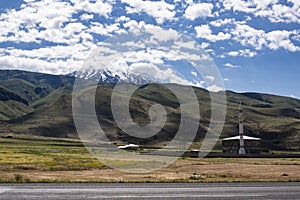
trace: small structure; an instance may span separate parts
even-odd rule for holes
[[[234,137],[226,138],[222,140],[222,147],[223,153],[238,154],[242,155],[247,154],[253,153],[255,154],[260,153],[260,138],[256,138],[247,136],[244,135],[244,131],[243,126],[244,120],[242,104],[240,101],[239,109],[239,113],[238,117],[239,123],[239,135]]]
[[[236,136],[234,137],[226,138],[222,140],[222,145],[223,153],[235,154],[239,154],[240,146],[240,142],[241,138],[240,136]],[[259,138],[258,138],[247,136],[244,135],[243,138],[245,154],[259,154],[260,152],[260,143],[261,139]]]
[[[132,150],[130,151],[138,150],[139,149],[139,145],[131,144],[127,144],[129,145],[120,146],[116,147],[119,149],[126,150]]]
[[[198,149],[191,149],[190,152],[190,157],[194,158],[198,158],[199,156],[200,150]]]

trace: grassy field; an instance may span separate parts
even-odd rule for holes
[[[246,181],[300,181],[300,158],[202,158],[180,158],[172,164],[167,167],[151,173],[141,174],[124,173],[113,169],[106,166],[101,163],[86,150],[79,141],[62,139],[52,139],[40,137],[14,136],[14,138],[0,138],[0,182],[223,182]],[[127,164],[120,161],[118,164],[121,165]]]

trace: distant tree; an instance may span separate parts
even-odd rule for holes
[[[40,87],[36,87],[35,89],[35,93],[38,94],[39,94],[44,90]]]

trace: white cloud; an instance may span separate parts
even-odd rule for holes
[[[145,23],[143,21],[139,22],[135,21],[136,20],[131,20],[123,24],[124,28],[129,30],[131,32],[135,33],[139,33],[141,29],[144,25]]]
[[[111,4],[103,1],[102,0],[98,0],[94,2],[90,2],[85,0],[71,0],[72,3],[74,3],[74,8],[78,10],[85,11],[91,13],[97,14],[105,17],[108,18],[112,11],[112,7],[113,8]]]
[[[207,91],[208,90],[211,92],[215,92],[224,91],[225,89],[221,86],[215,85],[211,85],[207,87]]]
[[[246,49],[244,50],[239,50],[241,56],[248,57],[253,57],[258,54],[256,53],[258,52],[252,51],[250,49]]]
[[[0,65],[5,68],[18,69],[33,71],[37,70],[38,71],[48,73],[59,74],[66,73],[77,70],[81,67],[83,62],[86,60],[89,55],[92,48],[95,48],[95,45],[90,44],[90,47],[87,47],[82,44],[78,44],[71,46],[59,46],[47,47],[36,49],[28,50],[16,49],[12,48],[0,49],[2,51],[2,55],[0,57]]]
[[[278,0],[263,0],[265,1],[257,0],[248,1],[240,0],[224,0],[223,2],[223,6],[228,10],[232,9],[234,11],[240,11],[248,13],[253,13],[259,10],[264,10],[268,8],[270,6],[278,3]]]
[[[251,12],[255,11],[255,9],[250,7],[253,5],[251,1],[235,0],[224,0],[223,3],[224,8],[227,10],[233,9],[231,10],[236,11]]]
[[[226,54],[233,57],[239,56],[248,57],[253,57],[258,54],[256,53],[258,52],[252,51],[249,49],[244,49],[246,50],[231,51]]]
[[[147,32],[152,34],[152,38],[159,41],[163,41],[165,42],[171,40],[177,40],[179,36],[178,32],[177,31],[170,28],[166,30],[166,29],[161,28],[160,26],[156,26],[149,24],[148,24],[144,26],[146,32]]]
[[[273,5],[272,8],[267,9],[265,10],[261,10],[255,13],[256,16],[265,17],[266,17],[272,22],[279,23],[277,22],[289,23],[293,22],[296,23],[300,23],[300,15],[299,10],[300,8],[299,3],[295,3],[295,1],[292,7],[286,5],[278,4]]]
[[[201,44],[201,48],[204,49],[208,47],[209,47],[210,44],[206,42],[202,42]]]
[[[191,74],[196,77],[198,76],[197,72],[193,71],[191,71]]]
[[[214,42],[221,40],[226,40],[231,38],[231,35],[228,33],[219,32],[217,35],[212,34],[212,31],[208,25],[200,25],[202,26],[197,26],[194,28],[197,34],[196,38],[203,38],[209,40],[209,41]]]
[[[300,47],[296,46],[292,43],[290,39],[290,35],[295,32],[281,30],[276,30],[278,31],[273,31],[266,34],[266,38],[268,41],[268,47],[271,49],[278,50],[276,49],[282,48],[292,52],[299,51],[300,49]]]
[[[116,22],[119,22],[117,23],[122,22],[126,22],[130,21],[130,18],[125,16],[120,16],[122,17],[118,17],[116,20]]]
[[[300,23],[300,11],[299,13],[300,5],[299,0],[288,0],[286,1],[290,3],[290,5],[285,3],[278,0],[254,0],[250,1],[238,0],[224,0],[223,5],[226,10],[241,11],[239,12],[251,13],[256,16],[260,17],[264,17],[268,18],[271,22],[279,23],[277,22],[290,23]]]
[[[158,24],[162,24],[163,23],[167,20],[171,21],[174,20],[174,19],[176,12],[174,11],[175,7],[173,4],[166,3],[164,0],[157,1],[137,0],[121,0],[122,3],[125,3],[129,5],[126,8],[127,13],[139,13],[144,12],[151,16],[155,19]]]
[[[129,30],[129,31],[133,33],[138,34],[142,31],[143,32],[152,34],[151,35],[151,42],[156,44],[160,42],[174,41],[178,39],[179,35],[179,33],[175,30],[170,28],[168,29],[164,29],[160,26],[158,26],[150,24],[146,24],[144,21],[138,22],[134,20],[131,20],[123,24],[124,28]],[[183,44],[186,45],[191,45],[189,44]]]
[[[234,65],[230,63],[228,63],[224,64],[225,67],[234,68],[239,68],[242,67],[238,65]]]
[[[235,57],[239,55],[241,53],[238,51],[232,51],[227,54],[230,56],[231,56]]]
[[[48,39],[52,42],[51,36],[54,32],[53,36],[63,40],[63,36],[57,36],[56,31],[61,31],[64,23],[68,23],[73,15],[76,11],[70,4],[66,2],[52,1],[44,1],[34,2],[27,4],[22,4],[21,9],[19,10],[8,10],[7,12],[0,15],[0,24],[1,28],[0,33],[0,41],[27,42],[39,42],[39,40]],[[37,30],[42,28],[46,30],[39,31]]]
[[[195,41],[187,41],[189,42],[185,41],[177,41],[179,40],[175,41],[175,45],[177,45],[177,48],[180,48],[178,49],[182,48],[191,49],[195,49],[196,43]]]
[[[71,17],[79,11],[68,2],[50,0],[46,1],[34,1],[22,4],[21,8],[17,10],[11,10],[1,13],[0,18],[0,24],[2,27],[0,31],[0,42],[6,42],[10,41],[15,43],[24,42],[31,43],[52,42],[58,44],[53,46],[45,46],[28,50],[24,49],[10,48],[1,49],[2,53],[0,60],[0,66],[13,69],[19,69],[57,74],[70,72],[78,69],[89,54],[91,49],[95,47],[93,43],[93,37],[88,31],[88,27],[82,23]],[[86,19],[92,19],[93,14],[82,13],[79,18]],[[75,4],[81,1],[73,1]],[[99,5],[100,0],[97,5]]]
[[[78,70],[81,65],[82,65],[82,61],[77,60],[73,59],[55,60],[48,61],[46,60],[42,60],[37,58],[21,57],[17,57],[13,55],[9,56],[1,56],[0,58],[1,68],[14,69],[32,71],[37,71],[47,73],[56,74],[60,74],[69,73],[72,69]]]
[[[73,44],[81,40],[80,36],[88,34],[84,25],[76,19],[73,19],[74,14],[81,13],[79,19],[84,20],[92,20],[95,14],[108,17],[112,11],[112,7],[111,3],[101,1],[101,0],[92,3],[88,1],[80,0],[69,0],[71,2],[51,0],[45,1],[34,1],[22,4],[19,10],[12,9],[0,14],[0,24],[1,28],[0,33],[0,42],[12,41],[13,42],[30,42],[39,43],[42,41],[47,41],[57,43]],[[111,27],[105,26],[108,32],[112,31]],[[83,13],[84,11],[94,14]],[[85,32],[85,34],[81,33]]]
[[[243,45],[245,46],[248,45],[253,46],[255,49],[260,50],[261,50],[263,46],[266,42],[265,37],[265,32],[262,30],[258,30],[245,24],[237,24],[236,28],[230,33],[236,37],[232,38],[238,41]]]
[[[94,15],[92,14],[87,14],[85,13],[81,15],[80,18],[81,20],[86,21],[90,20],[94,18]]]
[[[253,57],[258,54],[258,50],[268,49],[275,50],[284,49],[291,52],[300,51],[299,42],[299,30],[284,30],[285,26],[278,24],[268,27],[268,32],[263,27],[260,31],[254,27],[249,26],[247,20],[256,20],[260,17],[264,17],[275,23],[280,22],[289,23],[300,23],[299,0],[286,0],[289,4],[276,0],[219,0],[220,4],[204,3],[195,3],[191,0],[185,1],[177,1],[176,7],[171,1],[159,0],[154,1],[146,0],[121,0],[122,4],[114,0],[71,0],[67,1],[55,0],[45,0],[39,1],[25,0],[20,8],[7,10],[0,13],[0,42],[12,42],[12,46],[18,43],[35,43],[31,50],[12,48],[0,48],[1,57],[0,65],[29,70],[42,69],[39,71],[59,73],[78,67],[80,62],[84,60],[92,47],[96,47],[93,43],[98,41],[98,35],[105,36],[113,36],[127,31],[132,32],[146,31],[152,35],[148,43],[159,44],[176,41],[175,47],[168,54],[163,50],[151,51],[147,53],[159,55],[150,58],[140,53],[135,56],[141,63],[150,61],[155,65],[163,62],[162,58],[173,60],[177,60],[183,57],[192,61],[209,60],[209,56],[185,51],[182,54],[181,49],[192,49],[199,46],[205,49],[210,46],[211,42],[228,40],[228,50],[225,44],[222,52],[227,51],[220,57],[233,56]],[[197,38],[205,39],[199,45],[192,42],[177,41],[180,36],[179,32],[187,33],[194,28]],[[245,12],[244,21],[237,21],[234,17],[230,18],[233,12],[223,13],[229,10],[237,12]],[[129,18],[136,19],[142,14],[146,14],[154,18],[159,25],[154,25],[153,19],[146,18],[138,22]],[[118,9],[125,8],[127,12],[135,15],[134,17],[121,13],[113,12],[113,5]],[[240,50],[232,50],[230,45],[237,45],[232,42],[237,42],[245,47]],[[211,17],[215,20],[207,23],[209,25],[201,25],[203,17]],[[207,51],[214,55],[218,55],[217,44]],[[144,48],[142,43],[130,43],[126,44],[136,48]],[[179,24],[180,32],[173,29],[163,29],[163,27],[174,27],[173,23]],[[176,14],[183,15],[184,22],[176,21]],[[225,67],[240,67],[226,62]],[[186,19],[196,20],[192,23],[186,25]],[[278,25],[278,30],[274,30],[275,25]],[[215,13],[216,8],[221,8]],[[293,24],[290,28],[297,27]]]
[[[153,63],[134,63],[129,66],[129,68],[131,73],[138,74],[146,74],[151,75],[151,76],[156,78],[161,81],[166,82],[175,83],[185,85],[194,85],[194,83],[190,82],[183,78],[177,75],[177,73],[170,68],[165,69],[161,69],[157,66],[152,64]]]
[[[294,52],[300,50],[300,47],[299,47],[292,43],[291,39],[292,35],[297,34],[297,31],[293,31],[279,30],[271,31],[266,33],[264,30],[258,30],[245,24],[237,24],[235,28],[231,31],[232,35],[234,35],[233,39],[239,42],[244,46],[251,46],[255,48],[257,50],[261,50],[264,46],[270,49],[276,50],[280,48],[286,49],[286,50]],[[249,57],[255,56],[255,52],[254,54],[250,52],[241,52],[242,54],[247,55],[248,53]]]
[[[102,24],[98,22],[93,22],[89,23],[91,24],[88,30],[87,31],[91,33],[95,33],[101,35],[111,36],[114,33],[121,33],[126,31],[122,30],[121,31],[120,24],[118,23],[112,24],[110,25],[106,24]]]
[[[215,77],[213,76],[206,76],[205,78],[211,82],[215,81]]]
[[[81,32],[85,29],[87,29],[87,27],[81,23],[79,22],[75,22],[73,23],[69,23],[64,27],[64,31],[65,30],[67,34],[72,34]]]
[[[195,3],[197,4],[192,4],[186,8],[184,16],[189,19],[194,20],[197,18],[202,17],[207,17],[212,16],[212,10],[214,6],[210,3]]]
[[[124,43],[121,45],[125,46],[130,47],[133,49],[138,48],[136,49],[141,49],[145,48],[145,44],[141,42],[142,41],[136,42],[131,41],[129,42]]]
[[[220,19],[213,21],[210,22],[210,26],[211,25],[215,27],[220,27],[228,24],[232,24],[236,22],[236,20],[232,18],[226,18],[224,19]]]

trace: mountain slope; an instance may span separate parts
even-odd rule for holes
[[[28,104],[27,100],[21,97],[17,94],[5,88],[0,86],[0,120],[8,120],[13,118],[17,118],[29,113],[33,111],[33,109],[28,106]]]
[[[0,80],[0,85],[10,89],[12,91],[23,97],[25,99],[30,103],[44,96],[48,93],[47,91],[43,91],[43,89],[38,87],[31,83],[25,80],[17,78],[11,78],[13,79],[4,80]]]
[[[227,91],[227,107],[226,122],[222,133],[221,138],[238,135],[238,105],[241,100],[243,104],[245,120],[245,129],[246,135],[262,138],[264,148],[272,150],[300,150],[300,100],[291,98],[273,95],[256,93],[238,93]],[[176,98],[172,92],[157,84],[149,84],[139,88],[134,94],[130,103],[130,112],[135,122],[145,126],[149,121],[149,108],[155,103],[159,103],[164,106],[168,114],[168,119],[164,128],[157,134],[152,137],[144,139],[135,138],[127,134],[116,126],[110,107],[111,99],[111,95],[114,87],[114,83],[100,83],[95,98],[96,105],[95,106],[99,122],[109,138],[113,141],[126,143],[128,142],[153,145],[165,143],[171,140],[176,133],[180,122],[180,105]],[[32,112],[6,122],[5,127],[17,133],[33,134],[54,137],[77,137],[76,131],[73,120],[72,109],[72,84],[63,84],[53,90],[46,96],[30,103]],[[209,124],[211,112],[210,107],[210,96],[207,90],[195,87],[194,89],[198,98],[200,108],[201,118],[197,135],[196,140],[201,141],[204,137]],[[185,91],[185,86],[176,85],[177,87]],[[83,98],[91,98],[87,95],[82,95]],[[6,108],[1,107],[2,114]],[[33,82],[39,82],[42,80],[32,81]],[[33,74],[28,75],[35,77]],[[5,103],[4,99],[1,103]]]
[[[6,85],[9,90],[17,92],[21,97],[23,92],[27,93],[22,88],[20,91],[20,87],[23,86],[29,90],[35,89],[35,93],[41,97],[41,98],[46,96],[56,89],[64,85],[69,83],[73,84],[74,80],[74,78],[73,77],[58,75],[54,75],[32,72],[16,70],[1,70],[0,77],[0,85]],[[23,81],[21,84],[21,86],[16,83],[15,85],[13,82],[17,80],[19,83]]]
[[[73,85],[69,83],[67,84],[62,86],[58,88],[52,92],[48,95],[43,98],[41,98],[35,101],[31,106],[34,108],[38,108],[42,106],[48,106],[55,102],[59,100],[62,96],[67,95],[71,93],[73,89]]]

